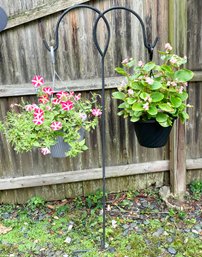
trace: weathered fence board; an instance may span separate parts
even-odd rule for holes
[[[19,9],[14,9],[17,7],[14,5],[9,5],[9,1],[7,6],[5,2],[4,5],[3,4],[4,9],[8,10],[9,18],[8,24],[6,28],[7,29],[8,29],[27,23],[37,19],[39,19],[48,15],[50,15],[60,11],[64,10],[77,4],[83,4],[89,1],[79,0],[50,0],[46,1],[42,0],[44,1],[39,1],[33,2],[27,1],[29,5],[24,5],[26,9],[25,10]],[[2,7],[2,1],[3,0],[1,0],[0,4]],[[4,0],[3,1],[4,2],[6,1]],[[32,4],[35,3],[35,5]]]

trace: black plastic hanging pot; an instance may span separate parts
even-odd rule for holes
[[[63,158],[67,157],[66,154],[70,149],[71,148],[69,144],[65,142],[64,141],[63,137],[62,136],[58,136],[57,139],[56,144],[52,146],[51,146],[50,150],[51,152],[51,156],[54,158]],[[80,137],[79,141],[83,140],[84,136],[84,130],[82,127],[79,131]]]
[[[134,126],[137,138],[140,145],[145,147],[152,148],[156,148],[164,146],[167,142],[169,137],[170,131],[171,133],[172,126],[167,127],[163,127],[155,120],[150,120],[146,121],[139,121],[134,123]]]

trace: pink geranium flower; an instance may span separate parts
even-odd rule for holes
[[[171,47],[170,43],[166,43],[165,45],[165,49],[167,53],[168,52],[172,50],[172,45]]]
[[[148,77],[147,76],[146,81],[149,85],[151,85],[155,82],[154,81],[152,78]]]
[[[50,87],[46,87],[42,89],[44,93],[49,94],[47,95],[52,95],[54,92],[52,88]]]
[[[32,84],[35,85],[33,86],[37,88],[44,84],[44,80],[42,76],[38,75],[35,75],[32,80]]]
[[[149,110],[149,103],[147,101],[143,106],[144,111],[145,110]]]
[[[96,109],[92,109],[92,115],[98,117],[99,115],[100,117],[102,113],[100,109],[94,108]]]
[[[62,107],[62,109],[68,111],[72,109],[74,105],[75,104],[71,101],[69,100],[65,102],[63,102],[61,103]]]
[[[52,122],[50,127],[51,127],[52,130],[57,131],[55,130],[60,130],[62,127],[62,123],[57,121],[53,121],[55,122]]]

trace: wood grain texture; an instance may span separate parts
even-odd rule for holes
[[[39,1],[26,1],[29,3],[25,4],[17,5],[17,9],[15,9],[15,6],[11,6],[10,4],[4,4],[4,10],[8,13],[9,17],[8,23],[5,29],[6,30],[33,21],[58,12],[66,9],[78,4],[83,4],[88,2],[89,1],[79,0],[53,0],[45,1],[41,0]],[[2,4],[2,0],[0,0],[0,5]],[[21,7],[20,9],[18,8]]]
[[[71,171],[59,173],[35,175],[22,177],[10,178],[0,179],[0,190],[4,190],[22,188],[42,186],[59,184],[77,182],[93,180],[97,180],[102,178],[102,171],[101,167],[96,169],[82,170],[75,171]],[[149,162],[138,164],[123,165],[119,166],[114,166],[106,167],[106,178],[120,177],[125,176],[131,176],[136,174],[153,173],[161,171],[167,171],[169,168],[169,161],[155,161],[153,162]]]
[[[91,79],[81,79],[77,80],[59,81],[56,82],[54,87],[54,91],[57,92],[61,90],[80,91],[89,91],[100,90],[102,87],[101,79],[99,78],[93,78]],[[36,91],[32,84],[30,83],[26,83],[24,84],[4,85],[0,85],[0,97],[22,96],[35,95],[36,95]],[[124,78],[122,77],[111,77],[109,78],[105,78],[105,88],[107,89],[116,88],[121,85],[122,82]],[[49,81],[44,83],[45,86],[52,86],[53,88],[53,82]]]
[[[47,81],[51,81],[51,69],[50,54],[43,45],[42,39],[46,39],[49,45],[54,42],[54,35],[55,25],[62,10],[74,4],[87,1],[41,0],[8,1],[0,0],[0,4],[13,19],[9,21],[9,28],[0,34],[0,59],[1,63],[0,74],[0,118],[2,119],[12,103],[19,102],[22,95],[27,101],[35,101],[35,96],[30,84],[31,78],[36,74],[42,75]],[[144,0],[140,1],[120,0],[95,0],[86,2],[102,11],[108,8],[119,5],[129,7],[138,13],[144,20],[149,41],[153,42],[157,35],[160,39],[154,52],[154,59],[157,60],[156,54],[170,38],[179,53],[187,55],[189,62],[188,67],[196,71],[196,75],[190,84],[188,89],[190,94],[189,102],[195,106],[189,110],[190,120],[186,126],[187,147],[186,148],[187,158],[192,160],[185,168],[201,169],[200,159],[202,151],[200,127],[201,123],[201,87],[202,75],[200,43],[201,32],[200,13],[201,1],[188,0],[186,9],[186,1],[166,0]],[[124,10],[109,12],[106,16],[110,23],[111,31],[111,39],[105,62],[106,88],[106,143],[107,157],[106,161],[108,166],[142,165],[146,163],[152,163],[156,161],[167,162],[171,156],[167,145],[160,149],[147,149],[139,145],[133,129],[133,124],[116,115],[118,103],[112,97],[113,88],[123,80],[115,75],[114,67],[120,65],[121,61],[127,57],[133,57],[137,60],[148,61],[148,55],[143,45],[141,28],[137,19]],[[100,78],[101,74],[100,57],[94,45],[92,35],[92,24],[98,14],[84,8],[70,12],[62,21],[59,31],[59,46],[56,56],[56,70],[67,86],[76,91],[81,92],[83,96],[90,97],[89,90],[95,90],[99,93],[101,82]],[[43,157],[35,150],[29,153],[17,155],[4,137],[0,136],[0,179],[7,179],[11,177],[24,178],[31,176],[38,176],[50,174],[65,173],[82,170],[101,169],[101,148],[100,125],[91,133],[86,135],[89,150],[78,157],[74,159],[55,160],[49,157]],[[79,181],[65,184],[49,185],[39,187],[9,190],[5,190],[0,198],[4,202],[7,198],[14,201],[24,201],[35,194],[40,194],[47,199],[60,199],[66,196],[79,195],[96,188],[101,184],[99,177],[95,182],[87,181],[83,182]],[[153,172],[147,175],[141,173],[134,176],[123,176],[119,178],[108,178],[107,186],[112,190],[122,190],[126,188],[142,188],[146,187],[155,181],[161,185],[164,178],[164,172],[157,173]],[[99,24],[99,32],[98,39],[102,47],[106,41],[105,26],[101,20]],[[58,83],[58,90],[64,86]],[[179,161],[175,157],[175,164]],[[192,163],[196,157],[198,161]]]
[[[178,120],[177,120],[171,134],[170,141],[170,180],[172,192],[178,197],[182,199],[186,191],[186,155],[185,132],[185,125]],[[187,1],[185,0],[180,1],[172,0],[169,3],[169,37],[171,44],[174,48],[175,52],[181,56],[186,53],[187,47]]]

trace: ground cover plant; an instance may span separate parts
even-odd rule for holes
[[[102,237],[102,197],[101,190],[86,197],[78,197],[74,199],[65,199],[61,201],[46,202],[39,196],[33,197],[24,205],[7,205],[5,204],[0,206],[0,257],[28,257],[41,256],[68,257],[72,256],[81,257],[162,257],[170,256],[183,257],[198,257],[202,256],[202,194],[200,184],[201,182],[193,182],[190,186],[184,202],[180,203],[180,208],[170,208],[160,197],[157,189],[151,188],[138,192],[133,191],[116,194],[108,194],[106,207],[107,217],[106,234],[107,250],[100,250],[100,244]],[[174,199],[169,199],[173,205],[178,202]],[[196,198],[195,191],[197,191],[197,200]]]

